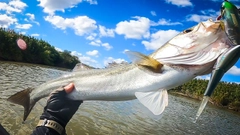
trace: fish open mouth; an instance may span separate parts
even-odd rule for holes
[[[233,4],[225,0],[222,4],[221,11],[221,15],[217,17],[216,21],[217,20],[221,21],[220,19],[222,19],[221,28],[222,27],[230,41],[232,46],[225,52],[220,56],[215,64],[215,68],[212,72],[208,85],[205,91],[203,99],[201,104],[196,115],[195,122],[199,117],[204,109],[209,99],[209,98],[214,91],[217,85],[221,79],[224,74],[237,62],[240,56],[240,25],[240,18],[239,9]]]

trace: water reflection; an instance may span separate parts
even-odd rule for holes
[[[144,135],[148,134],[159,135],[171,134],[180,135],[184,134],[209,135],[236,135],[240,133],[240,116],[232,112],[209,105],[201,116],[197,123],[193,123],[192,121],[195,115],[200,102],[182,97],[178,97],[169,95],[169,105],[163,114],[162,118],[158,116],[155,116],[147,109],[136,100],[120,102],[93,101],[85,102],[81,105],[79,109],[70,122],[67,127],[67,133],[71,135],[88,134],[86,135],[99,134],[124,135],[135,134]],[[0,116],[0,123],[13,135],[21,135],[30,134],[35,127],[41,114],[46,102],[46,99],[42,99],[34,108],[30,114],[25,124],[22,124],[23,108],[17,105],[7,102],[6,99],[15,92],[20,91],[28,87],[34,87],[48,80],[67,73],[67,71],[37,65],[13,63],[4,62],[0,62]]]

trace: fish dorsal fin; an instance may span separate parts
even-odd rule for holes
[[[135,95],[140,102],[146,107],[155,115],[160,115],[165,109],[165,108],[168,104],[168,95],[167,90],[157,90],[159,91],[151,92],[136,92]]]
[[[86,65],[86,64],[81,63],[77,63],[73,69],[72,72],[81,71],[86,70],[93,69],[95,69],[91,67]]]
[[[127,51],[126,53],[132,61],[133,63],[138,65],[141,66],[145,67],[150,70],[157,73],[161,73],[161,69],[163,66],[163,64],[162,64],[153,58],[150,57],[145,55],[138,52]]]

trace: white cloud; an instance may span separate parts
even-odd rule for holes
[[[165,3],[170,3],[174,5],[181,6],[179,7],[193,6],[193,4],[189,1],[191,0],[164,0],[167,2]]]
[[[81,56],[80,58],[79,56],[80,61],[85,64],[95,67],[95,66],[98,62],[90,57],[85,56]]]
[[[97,64],[97,61],[87,56],[84,56],[80,53],[76,51],[72,51],[71,54],[71,55],[76,56],[78,57],[81,62],[88,65],[93,66]]]
[[[154,11],[150,11],[151,15],[153,16],[157,16],[156,12]]]
[[[0,10],[3,10],[7,12],[8,13],[14,12],[18,12],[18,13],[22,11],[19,9],[14,8],[7,4],[2,2],[0,2]]]
[[[234,76],[239,76],[240,74],[240,68],[236,67],[238,66],[234,66],[228,70],[227,74],[236,75]],[[210,77],[210,75],[206,75],[202,76],[199,76],[195,78],[201,79],[210,80],[211,75]],[[234,82],[237,83],[239,82]]]
[[[90,3],[91,4],[96,5],[97,3],[98,5],[97,0],[85,0],[85,1]]]
[[[35,15],[30,13],[27,13],[26,16],[28,16],[30,20],[33,20],[31,21],[35,20]]]
[[[30,24],[16,24],[15,28],[20,29],[29,29],[33,26]]]
[[[205,15],[213,14],[217,14],[215,13],[218,12],[212,9],[207,9],[209,10],[201,10],[200,12]]]
[[[92,41],[88,44],[95,46],[101,46],[101,42],[102,43],[100,39],[96,39]]]
[[[59,48],[55,47],[55,51],[56,50],[60,52],[63,52],[63,50]],[[73,54],[72,53],[72,55],[73,55]]]
[[[102,46],[105,47],[106,50],[109,50],[113,48],[109,43],[103,43]]]
[[[106,68],[108,64],[114,62],[118,63],[127,62],[126,60],[119,58],[116,59],[112,57],[109,57],[105,59],[104,62],[104,66],[106,66]]]
[[[11,24],[13,24],[17,22],[17,19],[10,16],[8,16],[5,14],[1,15],[3,14],[0,14],[0,27],[8,28]]]
[[[124,38],[140,39],[144,37],[144,38],[148,38],[150,35],[149,29],[150,27],[150,20],[148,18],[142,17],[137,17],[137,16],[132,18],[136,19],[138,20],[123,21],[118,23],[116,26],[115,32],[120,35],[124,35],[126,37]]]
[[[67,8],[71,8],[78,4],[79,3],[83,1],[81,0],[36,0],[40,2],[39,6],[43,7],[44,8],[43,10],[45,13],[54,14],[55,11],[60,11],[64,12],[64,9]]]
[[[147,50],[155,50],[159,48],[160,47],[174,36],[178,34],[179,32],[175,30],[169,30],[163,31],[165,30],[160,30],[155,33],[151,34],[151,40],[149,41],[142,41],[142,45],[143,43],[145,47]]]
[[[87,55],[92,56],[98,57],[99,53],[98,50],[92,50],[94,51],[90,51],[86,52]]]
[[[13,0],[9,2],[9,5],[15,8],[19,9],[23,9],[28,6],[27,5],[27,4],[23,2],[20,0]]]
[[[70,8],[72,8],[76,6],[80,3],[84,1],[85,1],[91,4],[97,4],[97,1],[95,0],[36,0],[40,2],[41,3],[38,5],[42,7],[44,12],[50,14],[54,14],[55,11],[60,11],[65,12],[65,9]]]
[[[100,36],[110,37],[114,37],[114,29],[107,29],[106,27],[99,25]]]
[[[3,10],[7,12],[5,13],[9,13],[8,14],[13,12],[17,12],[18,13],[22,12],[22,11],[26,6],[27,8],[27,4],[19,0],[13,0],[8,3],[9,4],[2,2],[0,2],[0,10]]]
[[[233,66],[232,69],[231,67],[227,73],[229,74],[236,75],[240,75],[240,68],[236,67],[238,66]]]
[[[40,34],[34,33],[36,34],[31,34],[31,36],[35,36],[36,37],[40,36]]]
[[[211,18],[210,16],[204,15],[192,14],[187,16],[187,21],[200,22],[205,21]]]
[[[198,22],[205,21],[209,19],[211,19],[215,20],[216,17],[220,15],[220,11],[216,11],[212,9],[208,9],[206,10],[202,10],[200,11],[201,15],[199,14],[191,14],[186,17],[186,20],[189,21]]]
[[[26,35],[26,32],[24,31],[22,31],[18,33],[21,33],[19,34]]]
[[[72,51],[71,54],[71,55],[79,57],[83,56],[82,55],[82,54],[76,51]],[[59,48],[58,47],[58,49],[59,49]],[[61,50],[62,50],[62,49],[61,48]]]
[[[171,20],[167,20],[163,18],[161,20],[160,18],[158,22],[153,22],[152,20],[151,25],[151,26],[155,26],[164,25],[182,25],[182,23],[178,22],[171,22]]]
[[[103,42],[99,39],[95,39],[93,40],[89,43],[89,44],[93,46],[101,46],[105,48],[107,50],[109,50],[113,48],[109,43],[101,43]]]
[[[88,40],[94,40],[96,38],[97,34],[96,33],[92,33],[85,38]]]
[[[39,22],[35,21],[35,15],[30,13],[27,13],[26,16],[28,16],[29,20],[26,18],[24,20],[28,22],[33,22],[33,23],[36,23],[37,25],[40,25]],[[30,20],[30,21],[29,21]]]
[[[126,54],[124,53],[130,50],[127,49],[124,49],[124,51],[122,53]]]
[[[60,16],[55,16],[55,15],[53,16],[46,16],[44,19],[52,24],[57,28],[59,28],[63,30],[67,30],[65,29],[69,28],[73,29],[76,35],[83,36],[85,34],[89,34],[94,30],[97,28],[96,23],[96,21],[86,16],[80,16],[73,18],[64,18]]]
[[[95,46],[100,46],[100,44],[96,43],[98,42],[92,41],[88,44]]]
[[[195,78],[205,80],[210,80],[211,75],[210,77],[210,75],[205,75],[203,76],[198,76]]]

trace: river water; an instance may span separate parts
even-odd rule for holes
[[[231,111],[219,108],[208,104],[206,108],[200,117],[197,123],[193,123],[200,101],[195,100],[179,96],[175,96],[169,95],[169,104],[161,117],[155,116],[146,108],[136,100],[120,102],[93,101],[85,102],[81,105],[79,109],[69,123],[66,128],[68,135],[93,135],[97,134],[102,135],[132,135],[136,134],[141,135],[219,135],[240,135],[240,115]],[[68,71],[51,67],[37,65],[18,63],[0,62],[0,122],[11,135],[25,135],[30,134],[35,127],[46,103],[46,99],[42,99],[33,109],[26,122],[22,125],[23,109],[21,106],[10,103],[6,101],[9,96],[28,87],[35,87],[49,80],[68,73]]]

